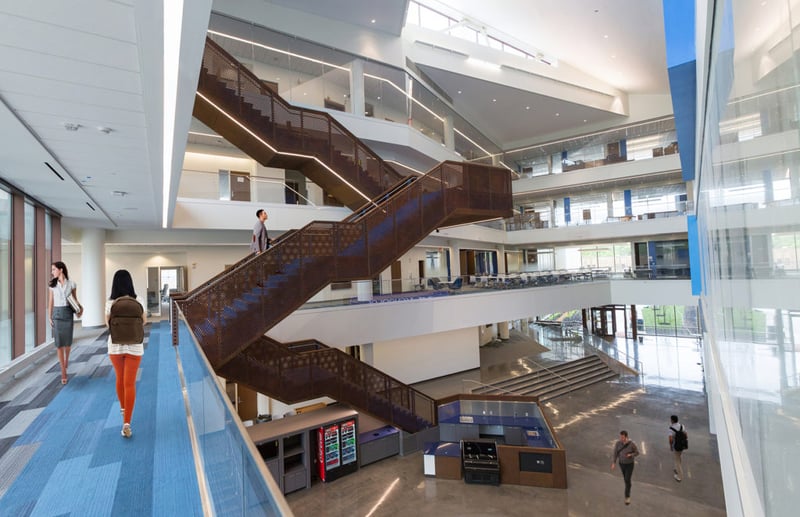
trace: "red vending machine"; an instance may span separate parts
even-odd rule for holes
[[[358,469],[357,454],[357,427],[355,418],[331,424],[318,428],[317,442],[318,450],[318,470],[319,478],[325,482],[331,481]]]

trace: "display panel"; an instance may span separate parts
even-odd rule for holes
[[[339,431],[339,424],[335,424],[325,428],[324,435],[325,466],[325,470],[328,471],[340,467],[340,454]]]
[[[343,466],[354,462],[357,460],[357,441],[355,420],[349,420],[341,424],[341,460]]]

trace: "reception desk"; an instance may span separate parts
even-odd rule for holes
[[[462,441],[489,439],[496,441],[500,472],[500,483],[556,488],[567,488],[566,471],[566,455],[536,397],[471,395],[458,395],[439,401],[438,413],[440,432],[440,440],[457,445]]]

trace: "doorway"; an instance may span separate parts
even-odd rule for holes
[[[188,285],[187,274],[187,268],[184,266],[152,266],[147,268],[147,309],[148,317],[160,316],[169,312],[169,294],[175,292],[181,292],[186,290]]]

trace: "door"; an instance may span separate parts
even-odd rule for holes
[[[391,267],[391,275],[392,293],[394,294],[403,292],[402,284],[402,280],[401,261],[395,261]]]
[[[251,200],[250,187],[250,177],[249,173],[232,171],[230,172],[231,190],[231,200],[248,202]]]

